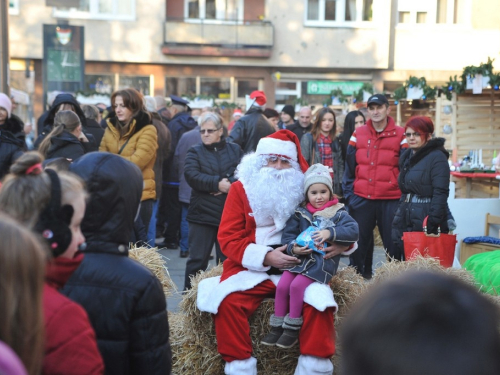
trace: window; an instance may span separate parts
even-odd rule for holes
[[[172,94],[180,97],[185,96],[191,96],[196,95],[197,90],[196,77],[167,77],[165,81],[166,91],[166,95],[171,95]]]
[[[206,20],[229,21],[243,20],[243,0],[185,0],[185,17],[194,20]]]
[[[153,86],[151,84],[152,78],[151,80],[152,76],[133,76],[119,75],[118,90],[123,89],[130,88],[134,88],[140,92],[144,95],[150,95],[151,90],[149,89]]]
[[[417,1],[411,0],[399,0],[398,5],[399,23],[415,24],[465,24],[470,21],[470,12],[472,0],[421,0]],[[469,19],[465,18],[469,14]]]
[[[115,85],[114,83],[115,79],[115,75],[111,74],[85,74],[84,79],[84,91],[91,92],[96,92],[99,94],[104,94],[111,95],[114,90]]]
[[[231,99],[231,90],[230,92],[231,84],[231,78],[210,78],[200,77],[200,95],[205,96],[212,96],[218,99]]]
[[[9,14],[14,15],[18,15],[19,13],[19,0],[9,0]]]
[[[80,5],[78,8],[58,7],[54,8],[54,17],[69,18],[98,19],[109,20],[107,19],[116,20],[134,20],[135,16],[135,0],[80,0]]]
[[[372,14],[373,0],[306,0],[306,4],[307,8],[306,13],[306,25],[313,26],[330,26],[338,24],[366,22],[372,21]]]
[[[240,98],[244,98],[245,96],[246,95],[250,95],[253,91],[258,90],[259,90],[259,80],[257,79],[238,79],[237,84],[237,97]]]

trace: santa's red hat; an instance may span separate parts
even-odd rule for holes
[[[241,109],[237,108],[238,109],[235,109],[233,113],[233,117],[240,116],[240,118],[243,114]]]
[[[250,95],[250,99],[255,99],[255,101],[254,103],[262,107],[266,105],[267,99],[264,92],[263,91],[255,90],[257,91],[253,91]]]
[[[297,162],[304,173],[306,172],[309,166],[307,162],[304,158],[301,152],[300,143],[298,137],[292,132],[286,129],[282,129],[266,137],[260,139],[256,149],[256,155],[273,155],[286,158]]]

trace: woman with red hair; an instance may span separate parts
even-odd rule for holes
[[[423,231],[423,219],[428,216],[427,227],[427,233],[438,234],[438,227],[442,233],[448,233],[450,229],[448,221],[448,215],[449,211],[447,201],[449,193],[450,171],[448,160],[449,154],[444,147],[445,140],[441,138],[433,138],[434,125],[430,117],[416,116],[410,118],[406,124],[405,133],[409,148],[401,155],[399,163],[400,174],[398,180],[402,195],[393,223],[392,239],[396,246],[395,259],[404,260],[404,248],[402,240],[403,232]]]

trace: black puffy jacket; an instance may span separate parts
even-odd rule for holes
[[[23,154],[26,149],[24,130],[24,125],[21,119],[14,115],[10,115],[12,116],[6,120],[4,124],[0,126],[0,179],[4,177],[9,172],[9,168],[16,159]]]
[[[165,297],[159,281],[147,268],[128,257],[128,241],[133,231],[134,219],[138,209],[142,193],[142,174],[138,167],[118,155],[107,153],[94,152],[85,155],[71,165],[71,171],[80,176],[86,183],[90,195],[82,225],[82,231],[86,239],[87,245],[83,262],[66,284],[62,291],[67,296],[84,307],[95,330],[99,349],[105,364],[106,374],[171,374],[171,351],[169,341],[169,329]]]
[[[90,151],[89,142],[82,142],[74,135],[68,132],[64,131],[59,135],[51,137],[51,144],[47,152],[46,158],[49,159],[60,157],[63,157],[74,161],[86,153]]]
[[[243,152],[237,144],[231,143],[227,143],[222,137],[221,141],[210,145],[199,144],[194,146],[189,149],[185,160],[184,173],[187,182],[192,189],[187,219],[190,222],[215,226],[219,226],[222,213],[227,194],[212,195],[218,192],[218,183],[224,178],[228,178],[230,182],[235,182],[234,172],[241,159]]]
[[[275,131],[264,117],[262,108],[252,107],[246,112],[245,116],[241,117],[235,124],[230,133],[228,139],[229,142],[233,142],[241,146],[245,155],[246,154],[256,150],[259,140],[275,132]]]
[[[87,133],[92,134],[95,140],[95,142],[98,148],[102,140],[104,134],[104,130],[97,121],[96,121],[92,119],[86,119],[87,124],[86,129]]]
[[[75,97],[70,94],[65,93],[57,95],[43,123],[43,129],[37,129],[38,132],[38,136],[34,144],[35,149],[37,149],[45,137],[52,131],[55,117],[58,111],[60,105],[65,103],[73,106],[82,126],[83,131],[88,138],[89,142],[90,151],[97,151],[99,144],[97,144],[95,139],[93,135],[87,131],[87,120],[84,115],[83,111]]]
[[[408,149],[401,155],[399,163],[400,172],[398,180],[402,195],[399,206],[393,221],[393,240],[402,252],[403,244],[401,240],[403,232],[423,231],[422,225],[424,218],[428,215],[428,233],[437,233],[437,227],[440,226],[442,232],[448,233],[448,221],[449,210],[447,202],[449,194],[450,171],[448,161],[449,154],[444,148],[444,138],[436,138],[428,141],[421,149],[414,153],[412,149]],[[405,202],[407,194],[411,194],[409,202]],[[423,202],[418,203],[418,198],[424,198]]]

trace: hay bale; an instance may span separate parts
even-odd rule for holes
[[[177,292],[177,288],[170,276],[164,258],[158,252],[158,247],[141,246],[131,245],[129,252],[129,257],[139,262],[150,270],[159,280],[163,288],[164,293],[166,297],[170,296]]]
[[[186,292],[180,304],[180,313],[170,314],[171,340],[174,367],[172,371],[176,374],[195,374],[218,375],[223,373],[224,362],[218,353],[214,326],[211,314],[199,311],[196,306],[197,288],[199,282],[206,278],[221,275],[223,266],[218,266],[208,271],[199,273],[194,278],[192,283],[193,288]],[[393,278],[411,270],[428,270],[445,273],[458,278],[470,284],[475,284],[472,277],[467,271],[441,267],[436,259],[419,257],[411,261],[405,262],[390,262],[383,265],[377,270],[372,281],[366,281],[351,267],[347,267],[339,271],[333,278],[330,285],[339,306],[339,310],[335,319],[337,331],[352,305],[372,287],[384,280]],[[258,360],[258,374],[275,375],[293,374],[299,354],[299,346],[286,350],[260,345],[260,339],[270,330],[269,319],[274,310],[274,300],[265,300],[250,319],[251,335],[254,350],[253,354]],[[341,350],[337,343],[337,354],[332,358],[335,368],[335,374],[340,370]],[[500,306],[500,300],[498,296],[495,302]]]
[[[414,259],[408,261],[402,262],[395,261],[386,263],[382,265],[377,269],[373,278],[373,283],[377,284],[385,280],[394,278],[409,271],[427,271],[440,272],[459,279],[467,284],[474,286],[476,285],[473,277],[471,273],[464,269],[446,268],[442,267],[437,259],[419,256]]]
[[[199,282],[206,278],[221,275],[223,266],[218,266],[208,271],[199,273],[193,279],[192,284],[193,288],[187,291],[179,305],[181,312],[172,315],[171,328],[171,342],[173,355],[174,373],[179,374],[194,374],[219,375],[224,373],[224,362],[217,350],[217,344],[214,325],[211,314],[199,311],[196,306],[197,288]],[[269,319],[274,310],[274,300],[269,299],[264,301],[252,316],[249,321],[251,329],[251,337],[254,351],[253,355],[258,359],[258,374],[279,375],[293,374],[300,354],[298,346],[287,350],[260,345],[260,341],[270,329]]]
[[[170,322],[171,343],[173,359],[173,373],[178,374],[194,374],[217,375],[224,373],[224,362],[217,350],[217,343],[215,333],[215,329],[211,314],[199,311],[196,304],[198,284],[202,279],[222,275],[222,266],[220,265],[205,272],[198,273],[192,280],[192,288],[184,293],[184,296],[179,305],[180,312],[171,315],[174,323]]]
[[[331,280],[330,285],[339,308],[335,321],[337,327],[341,320],[346,314],[349,308],[365,291],[368,285],[364,278],[356,272],[356,270],[352,267],[346,267],[338,272]]]

